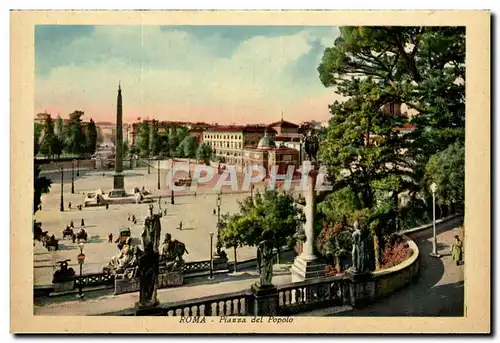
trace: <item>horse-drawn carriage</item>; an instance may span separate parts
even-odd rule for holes
[[[72,228],[71,227],[67,227],[62,233],[63,239],[72,239],[74,234],[74,232]]]
[[[43,223],[34,221],[33,225],[33,233],[34,241],[44,242],[44,238],[48,238],[48,231],[43,231],[42,228],[42,224]]]
[[[44,238],[42,242],[49,252],[50,251],[54,251],[58,250],[58,241],[53,234],[50,238]]]
[[[85,242],[87,241],[88,233],[82,228],[76,235],[77,240],[80,241],[85,241]]]

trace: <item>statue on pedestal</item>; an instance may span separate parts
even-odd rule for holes
[[[165,238],[160,248],[160,263],[165,266],[165,271],[181,271],[184,264],[183,255],[188,253],[184,243],[177,240],[172,240],[172,237],[170,233],[166,233]]]
[[[258,287],[266,287],[272,286],[273,263],[274,255],[273,250],[273,246],[269,240],[264,240],[258,245],[257,254],[258,269],[260,276]]]
[[[149,205],[150,215],[145,220],[143,233],[141,234],[144,250],[142,256],[139,257],[139,267],[138,271],[140,283],[140,299],[136,306],[138,308],[153,307],[158,304],[157,295],[157,284],[159,269],[159,247],[161,230],[161,226],[160,222],[161,214],[153,214],[153,206]]]
[[[350,270],[355,273],[361,273],[366,272],[368,268],[367,257],[367,253],[366,240],[364,236],[362,231],[360,230],[360,226],[358,220],[354,224],[354,230],[352,234],[352,265]]]

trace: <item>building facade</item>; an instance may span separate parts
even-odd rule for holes
[[[258,147],[257,146],[261,138],[263,138],[267,130],[269,135],[275,135],[276,131],[265,126],[258,126],[254,125],[240,126],[231,125],[229,126],[218,126],[209,128],[203,132],[202,140],[212,148],[215,156],[220,158],[230,164],[243,165],[243,150],[246,148]]]

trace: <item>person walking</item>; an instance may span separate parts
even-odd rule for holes
[[[70,201],[68,204],[68,209],[71,210],[72,204]]]
[[[81,220],[81,227],[85,227],[85,223],[83,217]]]
[[[459,266],[462,260],[462,249],[463,245],[458,235],[455,235],[455,240],[452,246],[451,252],[452,254],[453,259],[455,262],[457,266]]]

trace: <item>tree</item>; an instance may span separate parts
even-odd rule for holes
[[[55,123],[55,132],[57,136],[61,139],[63,135],[63,129],[64,131],[63,125],[63,121],[59,114],[56,118]]]
[[[238,271],[237,270],[237,248],[246,245],[250,244],[249,238],[248,231],[245,230],[245,226],[242,214],[233,214],[231,215],[227,214],[222,216],[220,224],[220,231],[219,236],[220,244],[228,248],[234,248],[234,272]]]
[[[464,130],[465,28],[449,27],[342,27],[340,36],[332,47],[326,49],[318,69],[322,83],[327,87],[334,87],[336,93],[344,96],[345,100],[329,106],[332,116],[326,138],[321,142],[320,157],[328,166],[330,179],[334,186],[334,192],[349,186],[355,197],[358,208],[353,212],[372,233],[376,265],[380,262],[380,240],[384,234],[398,229],[398,194],[408,190],[413,197],[420,189],[420,182],[427,159],[433,154],[447,146],[447,141],[462,141]],[[403,103],[417,113],[413,118],[393,112],[381,111],[383,107]],[[416,127],[413,132],[405,133],[397,129],[412,124]]]
[[[169,147],[168,134],[159,134],[158,137],[158,147],[160,156],[169,156],[169,151],[170,151]]]
[[[196,152],[196,158],[201,161],[202,161],[207,165],[209,165],[209,161],[210,161],[213,155],[213,151],[209,144],[205,144],[207,143],[203,143],[198,146],[198,148]]]
[[[96,126],[92,118],[91,118],[85,132],[86,141],[87,153],[91,154],[95,153],[97,144],[97,131]]]
[[[68,123],[64,129],[64,134],[66,141],[65,147],[68,152],[74,154],[79,155],[86,152],[86,138],[83,129],[81,117],[85,113],[81,111],[75,111],[69,115],[69,119]]]
[[[455,142],[446,149],[432,156],[426,166],[425,172],[424,186],[429,195],[430,186],[433,182],[437,184],[436,203],[440,206],[445,206],[454,210],[457,205],[462,209],[465,199],[465,147],[459,142]]]
[[[50,191],[51,180],[43,176],[40,176],[40,170],[39,163],[36,158],[36,156],[38,153],[39,146],[38,142],[40,131],[39,133],[39,128],[37,124],[35,124],[35,133],[34,156],[34,193],[33,212],[34,215],[40,208],[41,202],[41,195]]]
[[[305,221],[305,217],[301,209],[292,195],[274,190],[270,190],[263,193],[256,192],[253,197],[249,196],[239,202],[241,218],[238,222],[238,225],[242,226],[241,230],[245,233],[245,244],[250,245],[258,245],[263,239],[268,239],[278,252],[278,264],[282,246],[286,244],[289,247],[293,247],[296,243],[298,235],[297,234],[301,229],[302,225]]]
[[[34,158],[38,154],[40,146],[40,142],[41,130],[40,126],[38,123],[34,123]]]
[[[185,157],[187,158],[191,158],[195,157],[196,153],[197,145],[195,137],[191,136],[186,136],[181,142],[178,147],[177,151],[179,156]]]
[[[44,123],[43,130],[44,133],[40,147],[40,152],[41,154],[46,156],[51,157],[55,154],[53,148],[58,145],[55,143],[56,137],[54,133],[54,125],[53,121],[51,117],[47,117]]]
[[[138,146],[139,152],[142,157],[146,157],[149,156],[149,148],[150,130],[148,122],[144,120],[139,126],[139,133]]]
[[[149,126],[150,133],[149,142],[149,147],[150,155],[157,156],[159,153],[160,149],[160,145],[158,133],[158,122],[154,120],[153,120]]]
[[[350,97],[348,90],[354,80],[370,77],[393,98],[387,100],[406,104],[409,108],[417,113],[410,122],[416,127],[412,134],[413,143],[408,150],[408,154],[415,162],[414,171],[418,177],[422,177],[425,165],[429,157],[456,141],[464,142],[465,106],[465,27],[430,27],[341,27],[341,35],[335,42],[334,46],[325,50],[322,61],[318,69],[322,83],[328,87],[334,87],[337,93]]]

